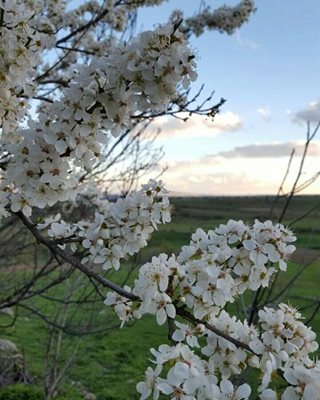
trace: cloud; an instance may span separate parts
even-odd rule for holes
[[[228,112],[220,113],[215,116],[214,120],[200,115],[192,115],[191,117],[186,113],[179,115],[183,118],[189,117],[187,121],[183,121],[179,119],[168,116],[161,117],[157,119],[151,124],[149,129],[160,129],[161,131],[159,138],[174,137],[181,137],[185,138],[196,137],[212,137],[225,132],[234,132],[239,130],[242,128],[243,124],[239,116],[229,110]]]
[[[297,153],[301,154],[303,142],[290,142],[286,143],[276,143],[246,146],[236,147],[229,152],[224,152],[188,160],[167,162],[168,169],[162,177],[166,185],[173,193],[203,195],[260,195],[276,193],[286,171],[290,152],[293,144],[297,149]],[[301,184],[319,171],[320,140],[310,147],[310,156],[306,158],[303,175],[300,182]],[[300,157],[293,157],[291,168],[286,182],[285,191],[290,191],[299,169]],[[302,193],[316,194],[320,192],[320,179]],[[154,172],[154,177],[161,170]]]
[[[301,156],[303,153],[305,141],[293,141],[293,142],[275,143],[256,144],[241,146],[236,147],[230,151],[226,151],[218,153],[218,156],[225,158],[277,158],[286,157],[290,156],[292,149],[295,149],[295,155]],[[308,155],[310,157],[316,157],[320,156],[320,141],[315,141],[309,144]]]
[[[254,178],[250,177],[246,171],[239,169],[238,165],[236,169],[225,161],[221,162],[217,157],[204,157],[188,162],[184,161],[170,162],[168,168],[162,178],[169,190],[175,194],[214,195],[229,195],[246,194],[250,193],[252,187],[257,187],[260,183]],[[268,192],[267,188],[264,192]]]
[[[314,122],[316,123],[320,121],[320,100],[316,100],[309,103],[307,107],[294,113],[292,113],[292,118],[293,122],[299,123],[299,124],[307,122]]]
[[[262,119],[268,122],[271,120],[271,116],[270,109],[267,107],[262,107],[257,109],[257,113],[260,115]]]

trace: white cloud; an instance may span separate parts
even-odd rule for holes
[[[316,123],[320,121],[320,100],[316,100],[309,103],[308,106],[294,113],[292,113],[292,118],[293,122],[299,123],[299,124],[307,122],[314,122]]]
[[[220,153],[191,160],[170,162],[162,178],[169,189],[175,193],[202,195],[236,195],[265,194],[275,194],[286,170],[289,157],[291,144],[296,142],[290,143],[277,143],[237,147],[229,152]],[[301,179],[301,183],[308,179],[319,170],[320,141],[318,141],[306,160],[303,174]],[[286,185],[285,190],[290,190],[299,168],[300,157],[294,157]],[[305,193],[320,193],[320,180],[309,187]],[[296,152],[301,153],[301,148]],[[284,152],[288,150],[285,157]],[[302,142],[297,143],[302,146]]]
[[[214,120],[200,115],[192,115],[191,117],[186,113],[181,115],[182,118],[188,118],[186,122],[179,119],[168,116],[161,117],[157,119],[151,124],[149,129],[160,129],[161,131],[159,138],[172,137],[181,137],[185,138],[196,137],[212,137],[225,132],[234,132],[240,130],[243,125],[239,116],[229,110],[228,112],[220,113],[215,116]]]
[[[269,108],[267,107],[261,107],[257,109],[257,113],[260,115],[263,120],[267,121],[267,122],[271,120],[271,113]]]
[[[295,155],[300,156],[303,154],[305,142],[303,141],[293,141],[291,142],[281,142],[271,143],[255,144],[243,146],[239,146],[229,151],[221,152],[217,154],[220,156],[226,158],[273,158],[288,157],[291,153],[292,149],[295,149]],[[320,141],[314,141],[310,143],[308,150],[308,156],[315,157],[320,157]]]

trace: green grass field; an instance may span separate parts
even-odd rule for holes
[[[74,336],[63,335],[61,355],[61,360],[67,359],[74,347],[78,346],[77,354],[65,374],[65,378],[58,391],[57,400],[76,400],[84,398],[84,391],[93,392],[98,400],[130,400],[139,398],[135,392],[135,384],[142,379],[150,357],[149,349],[167,341],[166,327],[157,326],[152,317],[147,317],[129,326],[78,338]],[[269,220],[272,201],[271,197],[221,198],[172,198],[174,208],[172,223],[161,227],[154,235],[149,246],[142,251],[137,262],[142,263],[161,252],[176,253],[181,245],[187,244],[193,231],[198,227],[208,230],[230,219],[241,219],[248,223],[253,223],[255,218]],[[0,337],[13,340],[24,354],[28,371],[35,385],[42,386],[44,369],[44,357],[48,336],[48,328],[44,322],[29,312],[21,309],[14,325],[9,328],[0,328]],[[288,272],[280,275],[276,285],[279,290],[312,258],[320,251],[320,241],[319,210],[312,213],[302,220],[294,224],[292,228],[298,237],[297,246],[300,250],[295,262],[290,263]],[[320,259],[310,264],[288,292],[278,300],[285,301],[289,299],[292,304],[300,307],[308,318],[311,314],[310,301],[320,296]],[[294,199],[284,221],[287,224],[298,219],[310,209],[320,202],[320,198],[315,196],[301,196]],[[117,320],[102,302],[95,309],[95,319],[97,326],[117,326]],[[56,311],[56,305],[43,298],[34,298],[31,304],[53,316]],[[312,323],[313,329],[320,333],[320,314],[317,314]],[[49,294],[57,296],[65,290],[64,283],[61,287],[53,289]],[[1,315],[0,320],[1,327],[9,323],[11,318]],[[275,210],[273,220],[276,221],[281,211],[281,203]],[[116,278],[120,283],[125,275],[124,270]],[[134,279],[134,272],[128,281]],[[128,268],[128,261],[123,268]],[[0,277],[5,280],[5,273]],[[75,308],[69,312],[76,312]]]

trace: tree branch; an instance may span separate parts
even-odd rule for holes
[[[90,278],[100,283],[101,285],[110,289],[122,296],[134,301],[141,301],[140,298],[129,292],[95,272],[91,269],[84,265],[72,255],[61,249],[41,234],[34,223],[21,212],[13,213],[18,216],[26,227],[27,227],[37,240],[38,242],[43,244],[53,253],[69,263],[82,272]],[[184,307],[176,307],[177,315],[195,324],[202,324],[209,330],[228,341],[254,354],[253,350],[247,345],[228,335],[219,329],[208,323],[197,319],[191,314],[184,309]]]
[[[108,280],[101,275],[95,272],[83,264],[76,258],[71,254],[66,251],[62,250],[55,244],[51,241],[42,235],[34,223],[21,212],[18,212],[14,214],[17,215],[34,236],[38,242],[44,244],[54,255],[61,257],[65,261],[72,265],[79,270],[89,277],[100,283],[102,286],[106,287],[131,300],[140,300],[138,297],[129,292],[125,290],[119,286]]]

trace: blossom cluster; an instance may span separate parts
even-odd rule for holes
[[[296,248],[292,243],[296,239],[292,232],[282,225],[256,221],[252,227],[246,225],[241,221],[230,220],[228,223],[206,233],[199,228],[193,236],[189,246],[183,246],[178,257],[161,254],[142,266],[132,288],[126,288],[140,300],[134,303],[121,296],[108,294],[106,304],[111,305],[123,323],[131,319],[140,318],[144,314],[154,314],[159,325],[164,324],[167,319],[174,320],[175,328],[171,337],[176,344],[172,346],[160,346],[159,351],[151,350],[155,357],[156,369],[148,368],[145,381],[138,383],[137,388],[142,400],[152,396],[156,400],[161,394],[169,395],[171,399],[248,399],[252,389],[247,385],[234,386],[230,380],[235,375],[241,375],[249,367],[263,371],[258,394],[262,400],[277,400],[277,391],[274,386],[274,377],[279,371],[289,386],[281,391],[283,400],[313,398],[307,396],[318,391],[319,366],[309,356],[318,349],[315,332],[301,322],[301,313],[289,306],[281,303],[277,309],[269,307],[260,310],[257,326],[230,316],[224,307],[246,290],[256,291],[262,287],[267,287],[277,269],[286,271],[288,259]],[[176,321],[177,316],[185,317],[185,309],[192,316],[195,326]]]
[[[296,239],[290,230],[279,224],[274,225],[269,221],[262,223],[256,220],[252,228],[239,221],[230,220],[228,223],[206,233],[199,228],[193,235],[189,246],[183,246],[179,255],[169,257],[163,253],[158,257],[153,257],[151,262],[147,263],[140,268],[138,277],[134,284],[133,293],[141,299],[141,314],[148,313],[155,314],[159,323],[163,324],[167,317],[174,318],[175,314],[173,303],[177,301],[184,304],[191,310],[195,318],[209,318],[213,312],[218,313],[227,303],[231,303],[247,289],[255,291],[262,287],[267,287],[276,271],[276,265],[282,270],[286,270],[286,262],[295,249],[292,243]]]
[[[319,400],[320,398],[320,362],[317,361],[307,366],[299,364],[286,369],[284,373],[284,377],[290,386],[285,389],[282,396],[282,400],[310,400],[308,399]],[[273,394],[273,398],[270,396],[268,397],[272,400],[277,399],[275,391],[268,393]]]
[[[216,371],[225,379],[229,378],[233,375],[240,375],[248,366],[253,364],[252,354],[246,350],[229,341],[215,333],[209,330],[206,330],[204,344],[201,349],[201,353],[209,358],[209,359],[215,366]],[[253,325],[248,325],[246,320],[243,322],[234,316],[232,318],[224,309],[217,315],[213,312],[208,322],[220,331],[243,344],[248,345],[258,337],[258,332]]]
[[[105,300],[104,304],[111,306],[118,316],[121,321],[121,328],[127,321],[134,320],[142,318],[138,308],[136,307],[133,301],[129,300],[125,297],[118,294],[114,292],[108,292]],[[124,289],[129,293],[131,292],[131,288],[128,286],[124,286]]]
[[[43,0],[25,0],[29,8],[37,15],[33,25],[42,32],[53,34],[62,28],[70,32],[74,31],[88,22],[88,15],[91,19],[103,12],[103,17],[98,21],[101,23],[107,23],[108,27],[119,32],[124,30],[126,22],[127,22],[131,12],[142,6],[152,6],[159,5],[166,0],[135,0],[123,2],[115,0],[105,0],[102,5],[98,0],[86,0],[67,8],[67,0],[46,0],[44,3]],[[85,40],[80,42],[82,48],[86,42]],[[76,34],[73,39],[77,41],[78,37]],[[94,43],[98,44],[96,39]],[[93,38],[92,32],[90,35]]]
[[[314,363],[309,357],[310,353],[314,353],[318,349],[318,345],[315,332],[301,322],[301,314],[291,307],[285,304],[280,304],[277,311],[267,307],[259,312],[259,325],[263,331],[260,338],[256,338],[249,343],[250,348],[259,356],[257,362],[259,367],[264,373],[260,387],[260,391],[264,392],[268,391],[270,397],[270,389],[267,389],[272,379],[272,375],[278,370],[284,371],[284,378],[290,383],[290,378],[293,374],[292,371],[301,370],[301,368],[314,368]],[[288,388],[284,395],[284,399],[293,389]],[[274,399],[276,399],[276,392],[274,391]],[[317,382],[312,383],[317,387]],[[299,392],[303,394],[303,390]]]
[[[195,64],[193,54],[187,45],[183,35],[175,26],[168,24],[151,31],[145,32],[130,42],[112,50],[108,56],[94,58],[89,66],[82,66],[74,77],[74,83],[64,90],[62,98],[50,106],[39,116],[39,121],[28,120],[28,128],[19,130],[17,134],[19,138],[18,142],[10,144],[8,151],[14,155],[9,162],[1,184],[2,189],[11,193],[8,197],[1,196],[2,208],[10,202],[12,211],[22,210],[26,215],[30,215],[32,207],[40,207],[51,206],[57,202],[75,198],[79,178],[83,169],[90,170],[101,157],[102,146],[108,141],[110,133],[116,136],[131,128],[131,118],[137,117],[142,113],[147,113],[166,110],[179,84],[186,86],[196,77],[194,70]]]
[[[36,225],[39,230],[46,230],[48,237],[62,243],[58,245],[61,249],[65,249],[67,244],[63,243],[65,239],[75,239],[77,234],[78,228],[76,224],[65,222],[62,218],[60,212],[53,217],[49,217],[44,220],[45,221]],[[74,251],[76,250],[75,244],[71,241],[71,246]]]
[[[189,35],[192,33],[198,36],[202,35],[205,29],[212,30],[217,30],[221,32],[225,32],[230,35],[243,24],[248,21],[251,15],[255,10],[255,5],[254,0],[241,0],[236,6],[229,6],[225,5],[211,11],[210,7],[205,7],[204,10],[192,17],[185,19],[184,28],[185,33]],[[171,15],[171,19],[175,20],[183,18],[183,13],[181,10],[177,10]]]
[[[242,0],[238,5],[231,7],[223,6],[212,12],[208,9],[194,18],[187,19],[186,23],[189,28],[198,36],[202,34],[205,27],[210,30],[217,30],[231,34],[245,22],[247,22],[250,16],[255,10],[254,0]]]
[[[170,222],[170,206],[166,190],[161,183],[150,179],[149,183],[144,185],[140,191],[130,193],[125,199],[119,199],[114,203],[108,203],[101,213],[95,213],[95,220],[91,223],[81,222],[77,223],[80,230],[79,235],[82,239],[82,246],[87,249],[89,253],[86,259],[92,261],[96,264],[101,264],[104,269],[114,268],[117,271],[120,267],[120,259],[124,258],[128,255],[136,254],[141,248],[145,247],[152,233],[156,229],[158,224]]]
[[[185,344],[179,343],[173,346],[165,345],[161,345],[158,350],[150,349],[154,357],[155,369],[148,368],[145,375],[145,381],[137,383],[137,390],[141,395],[140,399],[144,400],[153,395],[153,399],[157,400],[160,394],[169,395],[170,399],[177,400],[209,399],[226,400],[230,399],[239,400],[244,400],[249,398],[251,391],[249,384],[243,384],[239,386],[234,386],[230,380],[224,378],[220,382],[215,372],[215,367],[212,360],[208,361],[203,360]],[[165,378],[159,376],[163,372]],[[169,370],[167,366],[170,366]]]
[[[18,124],[25,115],[27,103],[26,99],[32,94],[33,90],[32,76],[39,57],[39,52],[42,45],[38,34],[30,27],[29,23],[33,16],[29,9],[21,2],[17,2],[12,0],[0,1],[0,105],[0,128],[2,128],[2,134],[9,134],[14,135]]]
[[[258,395],[261,400],[277,400],[280,392],[282,400],[310,399],[315,400],[320,399],[319,388],[319,362],[314,362],[307,356],[316,350],[315,334],[299,320],[301,316],[295,309],[284,304],[280,304],[278,310],[267,308],[261,311],[259,325],[261,333],[255,327],[230,316],[224,309],[218,317],[214,316],[210,320],[211,324],[233,339],[237,339],[241,343],[250,347],[252,351],[240,347],[202,325],[190,326],[175,321],[178,329],[173,332],[172,339],[179,343],[172,345],[161,345],[158,350],[151,349],[154,359],[155,368],[148,367],[145,376],[145,380],[137,384],[137,390],[141,395],[140,399],[144,400],[152,395],[153,399],[157,399],[161,393],[168,395],[175,400],[182,399],[186,400],[203,399],[249,399],[252,390],[248,384],[234,385],[230,381],[233,375],[239,375],[249,366],[258,369],[263,372],[262,383],[258,389]],[[284,389],[275,389],[268,387],[278,371],[289,386]],[[283,340],[280,363],[273,355],[277,346],[276,342]],[[262,352],[257,349],[256,342],[261,339],[269,342]],[[198,347],[201,351],[201,357],[191,349]],[[281,327],[284,332],[279,337],[274,332],[277,328],[279,334]],[[199,345],[198,337],[203,337],[203,345]],[[282,328],[280,320],[284,322]]]
[[[100,209],[96,211],[93,221],[81,221],[71,224],[61,220],[60,214],[54,217],[47,218],[44,223],[38,224],[38,229],[46,229],[49,237],[57,239],[73,239],[71,246],[72,251],[78,250],[81,243],[81,252],[85,254],[83,261],[90,261],[101,266],[106,270],[113,268],[117,271],[120,267],[120,260],[127,256],[138,253],[147,243],[151,235],[160,223],[169,223],[171,219],[168,192],[163,186],[161,181],[150,180],[147,184],[142,185],[142,190],[128,194],[125,198],[119,198],[114,204],[106,200],[100,201]]]

